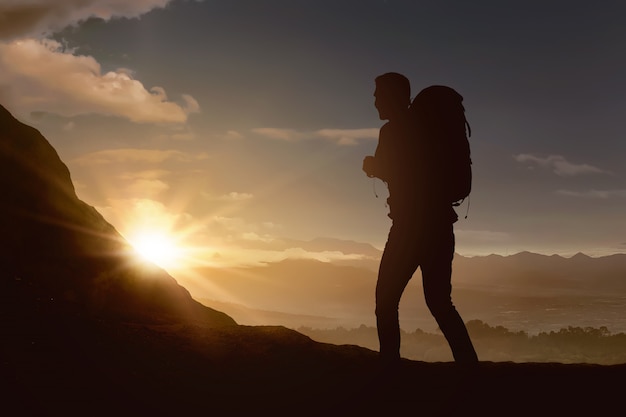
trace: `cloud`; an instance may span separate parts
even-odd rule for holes
[[[68,26],[77,24],[89,18],[98,18],[106,20],[116,17],[125,17],[130,18],[137,17],[154,9],[164,7],[172,0],[135,0],[131,1],[123,0],[0,0],[0,40],[12,40],[18,38],[48,36]]]
[[[195,99],[190,95],[186,94],[182,94],[181,96],[185,103],[183,107],[186,113],[198,113],[200,112],[200,108],[199,104],[196,99]]]
[[[132,172],[126,172],[119,175],[119,178],[125,180],[148,179],[152,180],[155,179],[159,179],[170,175],[170,171],[164,170],[155,169],[153,170],[147,170]]]
[[[289,259],[297,259],[316,260],[322,262],[363,262],[363,257],[358,254],[345,254],[341,252],[326,251],[318,252],[310,252],[300,248],[291,248],[284,250],[272,250],[253,248],[243,248],[239,246],[230,246],[221,244],[219,248],[219,252],[214,252],[208,262],[204,262],[204,265],[209,264],[213,266],[230,267],[266,266],[270,263],[280,262]]]
[[[199,112],[199,106],[196,100],[187,94],[182,96],[183,104],[178,104],[169,100],[164,89],[157,86],[148,90],[141,82],[132,78],[132,74],[124,69],[102,73],[101,66],[93,57],[75,55],[56,41],[48,39],[26,39],[0,44],[0,100],[14,111],[26,113],[34,111],[44,111],[70,117],[82,114],[95,113],[123,117],[137,123],[184,123],[190,113]]]
[[[236,246],[242,249],[251,250],[276,250],[275,244],[282,250],[284,249],[279,242],[283,241],[275,235],[276,230],[280,230],[280,226],[270,222],[260,222],[262,223],[251,222],[241,217],[231,217],[219,215],[214,215],[206,223],[206,230],[213,238],[217,238],[231,246]]]
[[[135,197],[152,198],[157,196],[163,192],[170,189],[170,185],[164,181],[162,179],[170,175],[170,171],[157,169],[132,172],[124,172],[118,176],[119,179],[130,182],[124,188],[124,190],[127,194]]]
[[[252,129],[252,133],[253,132],[271,139],[286,141],[291,142],[300,140],[305,139],[306,135],[293,129],[279,128],[256,128]]]
[[[317,136],[334,141],[339,145],[356,145],[359,140],[374,140],[378,139],[379,128],[364,128],[362,129],[322,129],[315,132]]]
[[[206,153],[192,154],[174,150],[167,150],[122,148],[124,149],[117,149],[98,151],[83,155],[75,159],[74,162],[80,165],[99,165],[128,162],[149,163],[160,163],[169,160],[174,160],[180,162],[188,162],[196,160],[202,160],[208,157]]]
[[[563,177],[590,174],[607,173],[609,172],[588,164],[574,164],[566,160],[563,156],[557,155],[551,155],[547,157],[540,157],[529,154],[520,154],[514,155],[514,159],[518,162],[523,163],[531,163],[529,164],[551,169],[556,174]]]
[[[181,124],[177,125],[172,125],[170,131],[156,136],[155,139],[160,140],[188,141],[196,139],[196,134],[192,128],[188,125],[184,125]]]
[[[252,200],[254,197],[254,195],[250,193],[232,191],[228,193],[220,195],[216,195],[208,192],[202,192],[201,194],[206,200],[210,201],[233,202],[240,202]]]
[[[211,221],[211,225],[220,229],[220,232],[227,232],[232,235],[242,236],[246,233],[252,232],[257,233],[265,229],[267,227],[263,224],[250,223],[239,217],[230,217],[217,215],[212,217]]]
[[[173,212],[164,204],[151,198],[131,198],[127,199],[107,199],[106,205],[95,208],[125,236],[137,230],[163,230],[172,231],[177,228],[183,228],[193,220],[189,214],[181,212]]]
[[[53,113],[68,117],[92,113],[123,117],[136,123],[185,123],[189,114],[201,111],[198,102],[191,95],[182,94],[180,104],[169,100],[163,88],[158,86],[147,88],[133,78],[131,70],[122,68],[104,73],[94,57],[75,55],[75,50],[63,46],[49,36],[69,26],[76,25],[90,18],[111,19],[117,17],[136,18],[156,8],[164,8],[172,0],[0,0],[0,101],[14,112],[26,114],[37,111]]]
[[[221,201],[222,200],[235,201],[240,201],[249,200],[253,198],[253,195],[249,193],[230,192],[228,194],[220,196]]]
[[[135,180],[130,184],[126,187],[126,191],[131,195],[138,197],[142,197],[146,198],[151,197],[155,197],[162,193],[170,188],[168,184],[163,181],[155,179],[140,179]]]
[[[285,128],[256,128],[251,131],[271,139],[293,142],[304,140],[317,139],[324,139],[332,141],[339,145],[346,146],[356,145],[361,140],[377,140],[379,129],[375,128],[349,129],[322,129],[314,131],[302,132],[293,129]]]
[[[255,232],[246,232],[242,234],[241,238],[244,240],[253,241],[257,241],[269,243],[274,241],[275,239],[274,237],[268,234],[260,235]]]
[[[557,193],[558,194],[571,197],[593,199],[625,198],[626,196],[626,190],[591,190],[582,192],[565,190],[558,190]]]
[[[233,130],[228,130],[225,134],[221,136],[221,139],[226,140],[240,140],[244,138],[244,135],[237,131]]]
[[[266,252],[266,255],[262,262],[278,262],[287,259],[301,259],[316,260],[321,262],[348,261],[363,260],[364,256],[360,254],[344,254],[343,252],[335,251],[327,251],[313,252],[297,247],[290,248],[280,251]]]

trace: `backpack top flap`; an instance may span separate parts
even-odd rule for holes
[[[445,128],[446,131],[452,128],[466,130],[467,136],[471,136],[471,128],[465,117],[465,110],[462,103],[463,98],[457,91],[450,87],[441,85],[434,85],[425,88],[413,99],[410,108],[414,115],[417,119],[428,120],[430,125],[434,125],[438,128]]]

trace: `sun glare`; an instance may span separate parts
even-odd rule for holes
[[[155,264],[165,269],[181,267],[181,263],[183,255],[183,250],[177,243],[175,238],[164,233],[150,232],[141,232],[128,239],[140,257],[144,260]]]

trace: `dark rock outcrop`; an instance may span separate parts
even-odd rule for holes
[[[129,245],[115,229],[92,207],[80,200],[75,193],[68,169],[49,142],[35,129],[18,121],[4,107],[0,106],[0,239],[2,246],[0,253],[0,274],[6,308],[28,311],[39,309],[54,311],[61,309],[104,317],[144,320],[199,320],[212,326],[235,325],[234,321],[225,314],[206,307],[192,299],[189,293],[162,269],[138,263]]]

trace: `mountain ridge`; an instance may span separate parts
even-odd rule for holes
[[[368,321],[347,320],[353,325],[370,324],[374,310],[373,299],[377,273],[366,266],[349,266],[332,262],[323,262],[311,259],[290,259],[257,266],[197,269],[196,274],[214,286],[222,289],[224,294],[233,294],[234,298],[219,301],[240,303],[255,309],[279,311],[297,314],[338,317],[350,316],[369,317]],[[485,296],[489,296],[489,305],[500,305],[506,300],[518,305],[522,297],[542,298],[563,296],[595,298],[610,296],[626,292],[626,255],[617,254],[599,258],[585,257],[568,258],[528,253],[503,257],[498,255],[479,257],[455,256],[453,263],[453,288],[455,301],[463,306],[463,310],[477,311],[476,301],[484,306]],[[406,307],[420,306],[419,316],[428,315],[423,302],[419,269],[410,283],[402,301]],[[184,284],[200,298],[214,298],[209,294],[205,294],[198,280]]]

